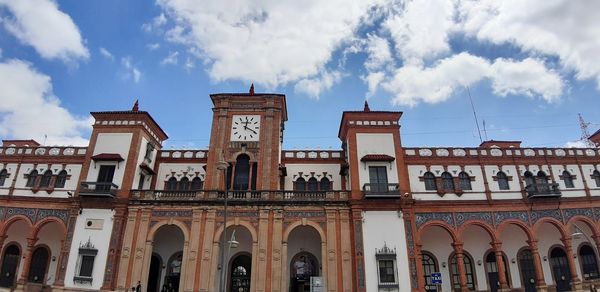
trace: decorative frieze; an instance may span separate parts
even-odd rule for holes
[[[529,224],[529,216],[527,212],[525,211],[503,211],[501,212],[497,212],[493,215],[495,216],[495,221],[496,225],[500,225],[504,221],[513,219],[521,221],[526,224]]]
[[[192,217],[192,210],[153,210],[152,212],[152,216],[155,217]]]
[[[530,214],[531,220],[531,224],[535,224],[538,221],[546,217],[553,218],[559,221],[563,222],[562,217],[560,210],[556,209],[552,209],[554,210],[540,210],[532,211]]]
[[[299,218],[319,217],[325,217],[325,212],[323,211],[284,211],[284,217]]]
[[[452,214],[452,213],[445,212],[441,213],[435,213],[429,212],[431,213],[416,213],[416,222],[417,228],[430,221],[442,221],[450,225],[455,226],[454,220]]]
[[[461,226],[463,224],[468,221],[475,220],[483,221],[490,225],[492,225],[493,224],[492,219],[492,213],[490,212],[461,212],[459,213],[455,213],[455,222],[457,226]]]
[[[576,208],[572,209],[564,209],[563,212],[563,216],[565,224],[567,222],[572,218],[576,216],[582,216],[587,217],[593,220],[595,218],[594,215],[594,210],[590,208]]]
[[[230,217],[243,217],[258,218],[258,211],[229,211],[228,209],[227,215]],[[224,217],[224,211],[217,211],[217,217]]]

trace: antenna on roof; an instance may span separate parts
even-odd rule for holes
[[[469,88],[470,87],[466,86],[470,101],[471,105],[475,120],[479,137],[481,143],[483,143],[483,140],[481,135],[481,131],[479,126],[477,117],[475,109],[472,98],[470,92]]]
[[[584,143],[586,147],[593,148],[597,146],[593,143],[593,142],[589,140],[590,135],[589,132],[588,127],[590,123],[585,121],[580,113],[579,112],[578,116],[581,132],[581,136],[580,140]]]

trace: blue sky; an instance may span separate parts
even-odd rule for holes
[[[191,1],[181,0],[135,1],[95,1],[0,0],[0,138],[32,138],[48,144],[85,144],[91,131],[89,111],[130,109],[135,99],[139,99],[141,109],[149,111],[170,136],[165,147],[205,148],[208,144],[212,111],[208,94],[223,92],[246,92],[253,81],[258,92],[286,93],[289,115],[284,138],[284,148],[340,148],[337,133],[342,110],[360,110],[367,98],[372,110],[396,110],[405,112],[401,120],[403,146],[477,146],[479,139],[467,92],[468,86],[477,112],[484,139],[522,140],[524,145],[540,147],[557,147],[581,145],[578,112],[588,121],[591,133],[600,128],[600,54],[600,22],[594,13],[600,10],[598,1],[536,0],[488,1],[429,0],[417,1],[394,1],[374,0],[357,3],[343,0],[319,1]]]

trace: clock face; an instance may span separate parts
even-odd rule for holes
[[[231,141],[259,141],[260,131],[260,115],[234,115],[233,117],[231,131]]]

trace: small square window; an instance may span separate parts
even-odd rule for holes
[[[394,260],[380,260],[378,261],[379,271],[379,283],[382,284],[395,284],[396,282],[394,268]]]

